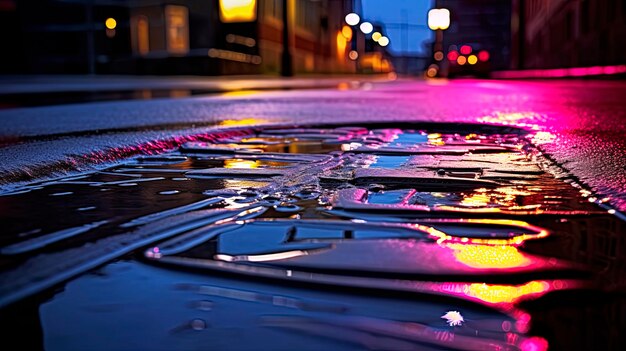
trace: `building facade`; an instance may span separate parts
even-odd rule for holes
[[[514,49],[513,66],[520,69],[551,68],[582,67],[626,64],[626,2],[619,0],[514,0],[512,21]]]
[[[31,0],[17,1],[3,0],[12,5],[0,10],[0,15],[11,19],[11,30],[2,30],[3,40],[14,44],[3,65],[14,73],[177,74],[201,74],[205,75],[275,73],[280,71],[283,48],[283,6],[287,5],[288,39],[293,68],[296,73],[347,73],[356,71],[356,63],[348,58],[349,40],[342,35],[343,17],[353,10],[353,1],[349,0],[63,0]]]
[[[511,2],[504,0],[435,0],[435,7],[448,9],[450,13],[450,26],[441,33],[443,54],[439,64],[443,65],[444,69],[458,64],[454,62],[458,57],[461,46],[468,46],[472,49],[472,53],[477,53],[486,50],[488,59],[482,67],[488,67],[488,70],[502,70],[510,68],[511,16]],[[458,55],[447,55],[451,52],[456,52]],[[470,64],[464,64],[466,69]],[[449,57],[454,58],[453,60],[446,59]]]

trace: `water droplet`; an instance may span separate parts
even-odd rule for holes
[[[212,301],[206,300],[196,301],[195,307],[199,310],[204,311],[211,311],[213,308],[214,304]]]
[[[159,192],[159,194],[164,195],[171,195],[179,193],[181,191],[175,190],[170,190],[168,191],[163,191]]]
[[[195,319],[190,322],[190,327],[194,330],[198,331],[201,330],[206,329],[207,325],[205,321],[201,319]]]
[[[92,210],[98,208],[94,206],[89,206],[87,207],[83,207],[77,208],[77,211],[87,211]]]
[[[297,212],[303,209],[302,208],[302,207],[296,205],[284,203],[281,203],[283,204],[274,207],[275,210],[279,212],[283,212],[287,213],[292,212]]]
[[[70,195],[74,193],[72,192],[71,192],[67,191],[69,192],[65,192],[53,193],[49,195],[51,196],[61,196]]]

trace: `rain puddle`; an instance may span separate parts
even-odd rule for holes
[[[7,309],[1,324],[11,326],[16,309],[32,311],[19,319],[30,325],[41,324],[42,336],[32,342],[47,348],[155,348],[188,348],[210,341],[215,347],[290,349],[470,349],[517,350],[616,348],[620,337],[609,337],[626,326],[618,314],[602,314],[602,310],[624,310],[624,273],[623,222],[599,200],[549,163],[531,144],[526,132],[512,128],[469,125],[383,126],[324,128],[268,128],[246,135],[226,136],[213,142],[190,142],[164,155],[139,157],[102,171],[31,184],[0,195],[4,229],[0,239],[0,304]],[[586,332],[573,336],[569,325]]]

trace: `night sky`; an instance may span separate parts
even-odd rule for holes
[[[364,19],[370,21],[384,23],[386,34],[390,39],[390,47],[393,52],[425,53],[423,42],[431,40],[432,33],[428,28],[426,24],[428,10],[433,7],[433,2],[429,0],[362,0],[363,14]],[[400,24],[405,20],[409,25],[407,29],[406,45],[403,45],[403,39]],[[407,15],[402,15],[405,10]],[[421,25],[417,28],[415,25]]]

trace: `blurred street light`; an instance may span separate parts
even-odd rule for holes
[[[353,26],[357,25],[360,22],[360,18],[358,14],[354,13],[349,13],[349,14],[345,16],[345,21],[348,25]]]
[[[383,36],[379,38],[378,43],[380,46],[384,47],[388,45],[389,43],[389,39],[385,36]]]
[[[373,30],[373,25],[369,22],[364,22],[362,23],[361,24],[359,28],[364,34],[368,34],[372,32]]]
[[[383,35],[379,32],[374,32],[372,35],[372,40],[374,40],[375,42],[379,42],[378,41],[382,36]]]
[[[483,50],[479,52],[478,55],[479,60],[484,62],[489,60],[489,55],[488,51],[484,50]]]
[[[450,24],[450,10],[443,8],[433,9],[429,10],[428,15],[428,27],[435,32],[435,40],[433,48],[434,56],[435,61],[441,61],[443,58],[443,31],[449,28]],[[465,61],[463,63],[459,62],[457,57],[457,62],[461,65],[465,64]],[[437,73],[439,72],[437,69]],[[463,56],[464,61],[465,59]]]
[[[449,28],[450,22],[450,10],[443,8],[439,9],[431,9],[428,13],[428,25],[431,30],[444,30]]]
[[[472,50],[471,46],[467,45],[462,45],[460,48],[460,50],[461,54],[466,55],[467,55],[471,54]]]
[[[107,29],[112,30],[116,28],[117,23],[115,19],[113,18],[107,18],[105,22],[105,25]]]

